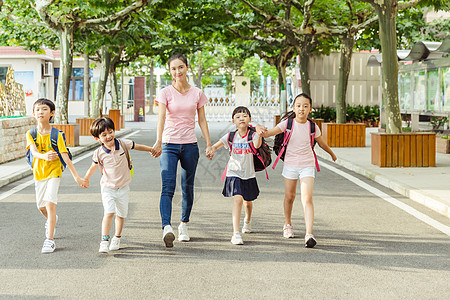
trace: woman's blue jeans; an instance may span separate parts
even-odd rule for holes
[[[176,185],[176,181],[178,161],[180,161],[182,170],[181,175],[182,199],[182,213],[181,222],[189,222],[190,215],[194,199],[194,179],[199,157],[199,149],[197,143],[183,144],[164,143],[162,146],[162,153],[160,157],[160,164],[162,184],[162,189],[160,201],[160,211],[162,222],[162,226],[171,225],[172,201]]]

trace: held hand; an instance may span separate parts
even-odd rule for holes
[[[267,127],[263,126],[258,124],[256,127],[256,131],[258,135],[262,136],[267,130]]]
[[[48,161],[52,161],[58,158],[58,154],[54,151],[48,151],[48,152],[44,154],[44,159]]]
[[[76,179],[77,184],[81,187],[86,188],[89,186],[89,182],[88,179],[86,183],[86,179],[83,179],[79,177],[77,178]]]
[[[153,152],[151,152],[152,156],[156,158],[160,156],[162,152],[161,142],[156,141],[153,147]]]
[[[214,156],[215,152],[215,151],[214,147],[210,146],[207,146],[206,150],[205,148],[206,157],[210,159],[211,161]]]

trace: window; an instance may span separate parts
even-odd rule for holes
[[[72,74],[70,83],[68,100],[73,101],[80,101],[84,100],[83,94],[84,90],[83,91],[84,84],[83,80],[84,72],[84,68],[73,68],[72,70]],[[55,68],[54,70],[55,78],[55,98],[56,98],[58,82],[60,70],[59,68]],[[89,77],[93,77],[93,71],[92,69],[88,70],[90,71]]]
[[[0,67],[0,81],[4,86],[6,82],[6,76],[8,69],[8,67]]]

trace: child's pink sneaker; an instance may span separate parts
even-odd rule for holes
[[[294,238],[293,228],[294,227],[289,224],[285,225],[284,224],[283,231],[283,237],[286,238]]]

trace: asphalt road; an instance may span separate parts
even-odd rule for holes
[[[154,159],[147,152],[131,151],[135,169],[131,185],[129,217],[125,222],[121,250],[106,255],[98,253],[103,210],[101,202],[98,171],[91,179],[91,187],[85,190],[78,187],[67,170],[63,175],[57,209],[59,220],[55,236],[57,249],[54,253],[46,255],[40,253],[44,237],[44,219],[35,208],[34,183],[0,201],[0,299],[52,298],[157,299],[228,299],[232,298],[321,299],[450,299],[450,237],[325,167],[317,174],[314,194],[315,212],[314,232],[319,244],[313,249],[303,248],[304,225],[302,207],[298,196],[294,205],[293,224],[297,238],[287,240],[282,237],[283,215],[282,203],[284,190],[281,174],[282,164],[269,172],[270,180],[266,181],[264,173],[257,173],[261,195],[254,203],[252,226],[254,232],[244,236],[245,246],[231,245],[231,200],[221,195],[223,184],[220,179],[228,157],[227,151],[222,148],[211,162],[202,155],[197,172],[194,206],[189,227],[192,242],[184,243],[176,242],[173,249],[166,249],[161,238],[159,207],[160,186],[159,159]],[[450,221],[356,174],[348,173],[364,182],[448,226]],[[155,137],[155,130],[145,129],[130,137],[138,143],[152,145]],[[174,199],[173,221],[175,232],[181,212],[181,192],[179,186]],[[83,175],[92,161],[89,151],[83,159],[75,164],[79,173]],[[33,178],[29,177],[0,189],[0,195],[29,182]],[[212,137],[215,142],[227,129],[223,125],[211,126]],[[205,141],[199,138],[200,148],[204,149]]]

